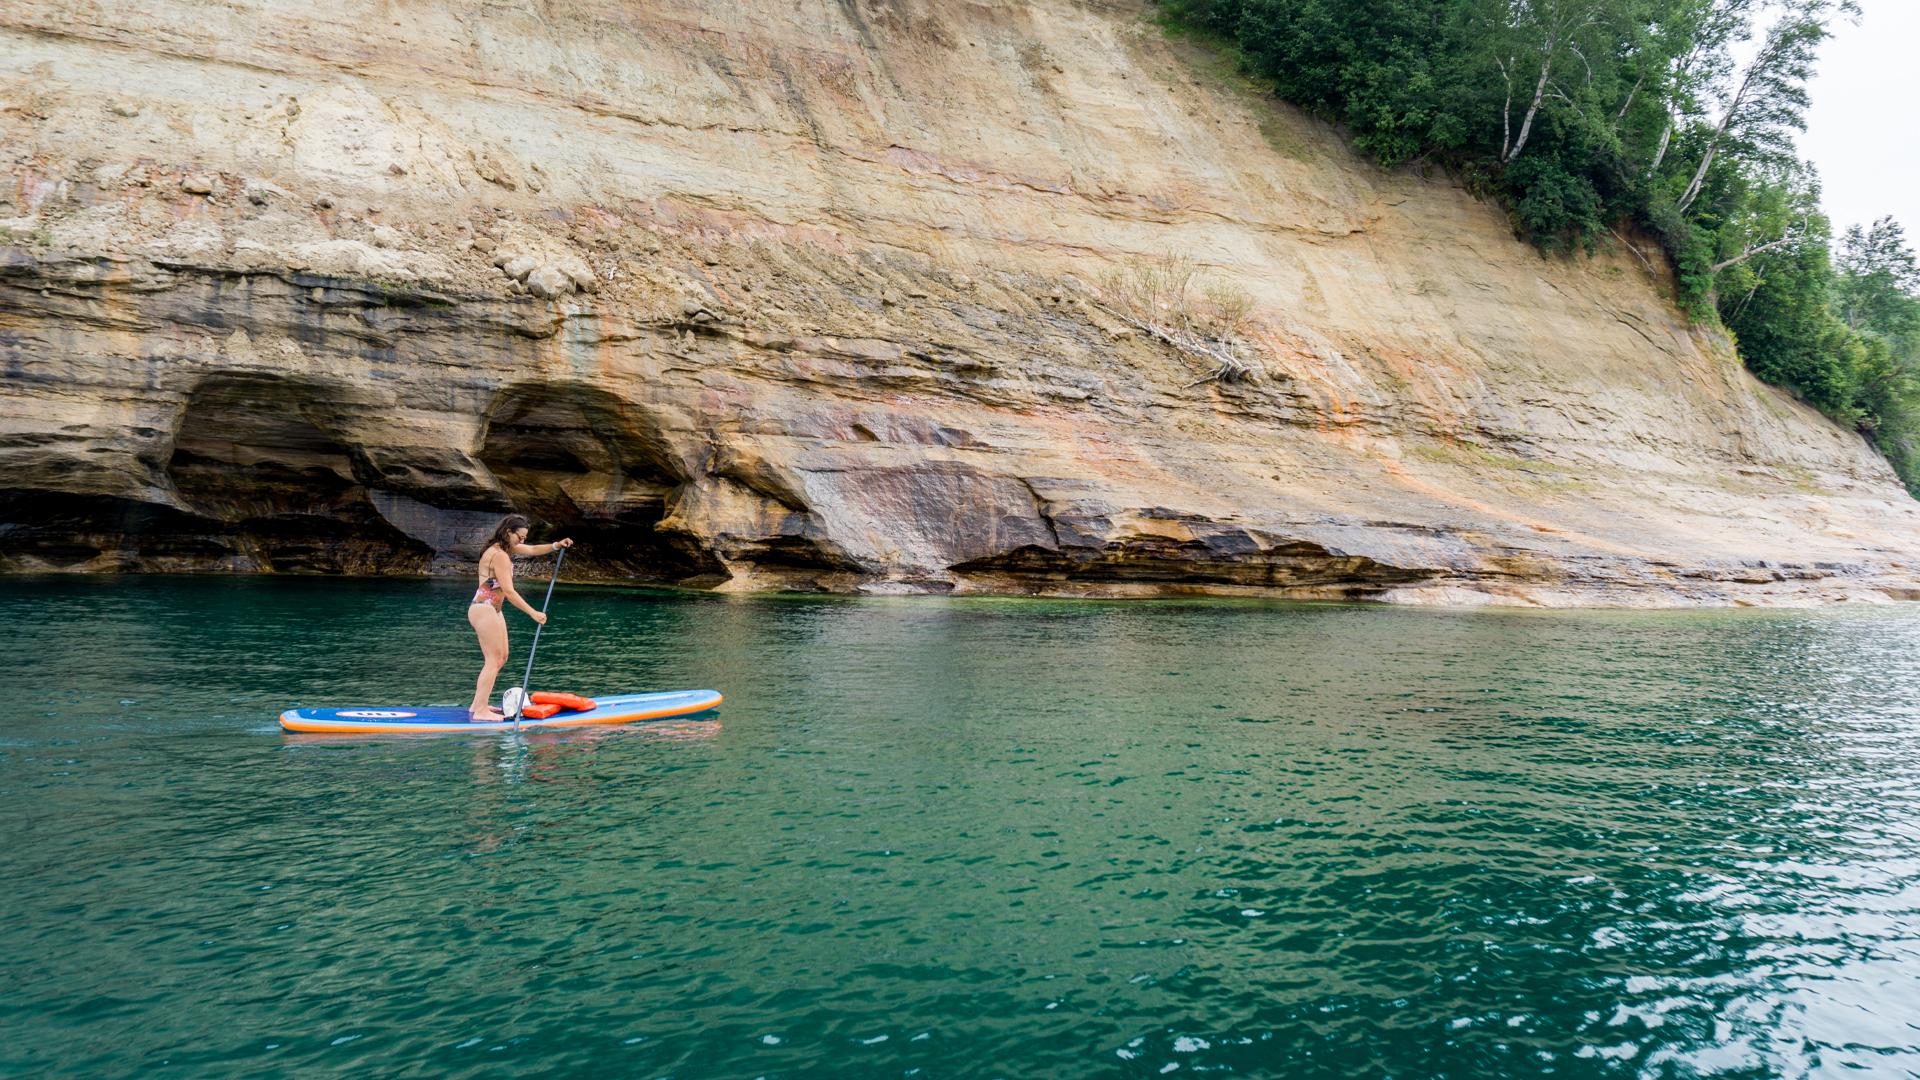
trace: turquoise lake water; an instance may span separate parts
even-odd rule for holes
[[[1920,608],[1670,613],[1453,611],[1231,603],[729,597],[562,587],[534,682],[587,693],[713,687],[724,707],[685,721],[549,734],[376,738],[282,735],[274,718],[287,705],[464,702],[478,663],[461,581],[9,578],[0,605],[9,645],[1,726],[0,1074],[43,1077],[1075,1078],[1215,1074],[1284,1077],[1915,1076],[1920,1063]],[[532,626],[514,615],[515,673]]]

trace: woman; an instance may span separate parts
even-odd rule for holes
[[[507,624],[501,609],[503,601],[509,601],[539,624],[545,625],[546,615],[534,609],[514,588],[512,555],[547,555],[558,549],[572,546],[572,541],[564,538],[550,544],[529,546],[525,543],[530,523],[526,517],[510,514],[496,527],[478,563],[479,587],[470,604],[468,618],[476,632],[485,658],[470,709],[470,720],[493,721],[504,719],[504,713],[489,705],[493,684],[508,655]]]

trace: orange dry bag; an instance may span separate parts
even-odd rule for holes
[[[577,711],[587,711],[598,707],[595,701],[569,693],[534,691],[529,696],[530,701],[544,705],[553,705]],[[547,713],[542,716],[549,716],[553,713]]]

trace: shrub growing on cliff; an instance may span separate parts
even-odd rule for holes
[[[1253,306],[1251,296],[1238,286],[1209,279],[1192,259],[1168,254],[1155,259],[1132,259],[1102,277],[1097,289],[1098,307],[1130,326],[1213,368],[1202,380],[1237,381],[1257,377],[1257,365],[1241,354],[1239,340],[1249,327]]]

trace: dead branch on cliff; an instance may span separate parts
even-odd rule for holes
[[[1133,259],[1102,277],[1095,292],[1097,309],[1213,368],[1209,373],[1188,386],[1210,381],[1234,382],[1258,380],[1259,364],[1241,355],[1239,340],[1250,324],[1254,301],[1246,291],[1229,283],[1209,281],[1193,259],[1169,254],[1155,259]]]

